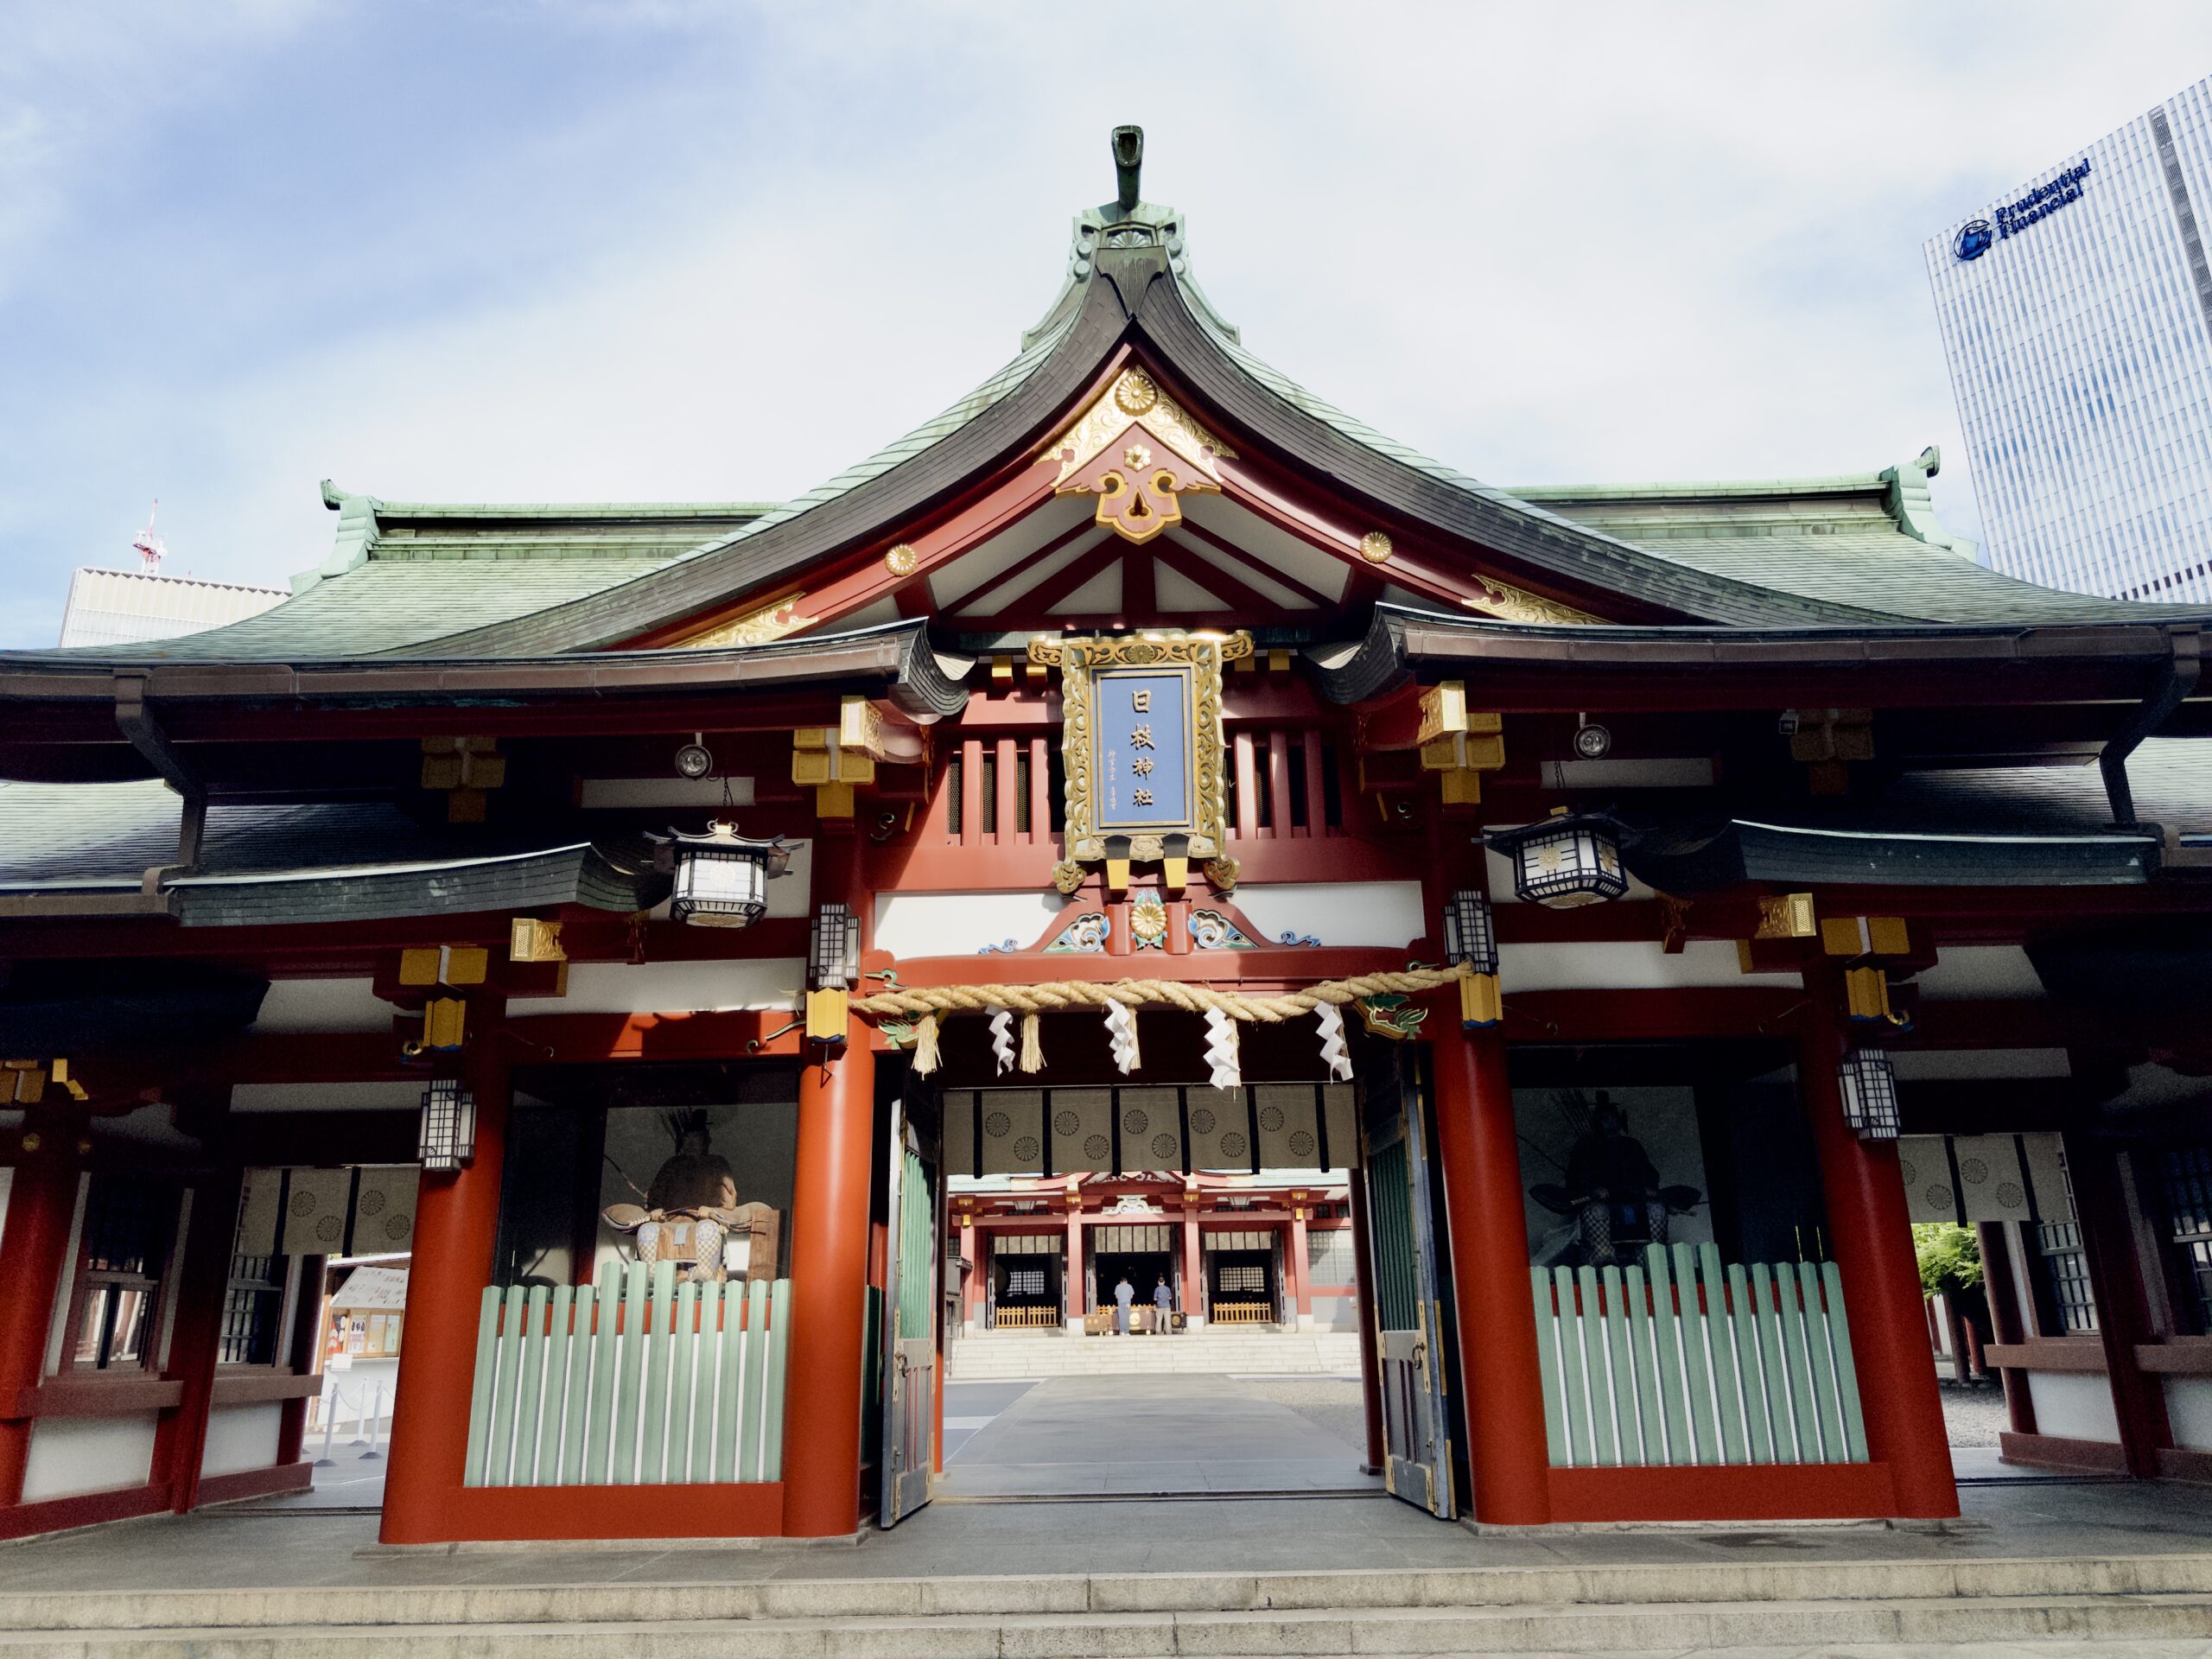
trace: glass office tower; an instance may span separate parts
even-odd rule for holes
[[[2054,163],[1999,201],[1979,207],[1926,243],[1925,254],[1993,567],[2050,587],[2133,599],[2212,600],[2212,283],[2200,220],[2212,207],[2212,78]]]

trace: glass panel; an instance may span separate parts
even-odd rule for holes
[[[79,1366],[96,1368],[100,1364],[114,1288],[112,1285],[103,1283],[90,1287],[83,1306],[83,1313],[73,1354],[73,1363]]]

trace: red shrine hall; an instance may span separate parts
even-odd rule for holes
[[[1957,1500],[1911,1227],[1932,1219],[1974,1230],[2015,1464],[2183,1480],[2212,1476],[2212,1153],[2203,999],[2212,984],[2212,795],[2197,613],[2039,590],[1982,569],[1929,507],[1937,457],[1806,480],[1508,488],[1482,483],[1368,428],[1259,360],[1196,281],[1183,215],[1141,196],[1141,135],[1116,131],[1115,198],[1077,214],[1061,289],[1010,362],[928,423],[796,501],[506,506],[394,502],[324,484],[334,542],[275,609],[195,636],[0,657],[0,1536],[299,1490],[328,1258],[410,1253],[381,1535],[388,1541],[849,1535],[927,1503],[939,1468],[946,1357],[966,1344],[1230,1341],[1253,1327],[1345,1343],[1363,1382],[1368,1466],[1434,1516],[1491,1523],[1955,1515]],[[1285,233],[1283,281],[1357,247]]]

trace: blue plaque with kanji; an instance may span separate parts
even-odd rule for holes
[[[1191,670],[1187,667],[1162,670],[1115,669],[1101,671],[1095,677],[1096,699],[1094,719],[1097,811],[1096,826],[1100,832],[1187,830],[1192,824],[1193,790],[1191,719]]]
[[[1062,669],[1065,857],[1055,868],[1054,882],[1065,893],[1082,882],[1084,861],[1119,860],[1123,872],[1132,861],[1211,860],[1224,855],[1225,789],[1222,711],[1222,665],[1253,654],[1249,633],[1188,634],[1164,631],[1130,637],[1041,639],[1030,642],[1030,659]]]

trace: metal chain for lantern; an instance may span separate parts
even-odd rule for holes
[[[1211,1084],[1217,1089],[1234,1089],[1241,1086],[1241,1064],[1236,1021],[1220,1008],[1210,1008],[1205,1012],[1206,1034],[1205,1058],[1209,1069]]]
[[[1332,1077],[1339,1081],[1351,1081],[1353,1072],[1345,1038],[1343,1014],[1339,1006],[1325,1004],[1315,1010],[1320,1043],[1321,1057]]]

